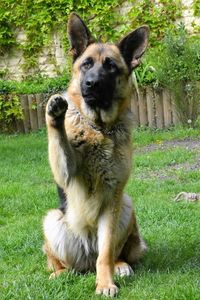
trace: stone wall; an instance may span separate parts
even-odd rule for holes
[[[57,33],[52,34],[52,40],[51,47],[44,48],[39,56],[38,61],[38,72],[42,75],[46,75],[50,77],[54,77],[60,72],[62,72],[66,65],[66,56],[63,50],[62,43],[61,45],[60,39]],[[23,65],[25,62],[22,50],[18,49],[14,49],[10,52],[6,53],[2,56],[0,56],[0,72],[6,73],[8,78],[11,79],[19,80],[23,79],[24,73],[23,69]],[[22,44],[26,41],[26,37],[23,31],[17,32],[17,43]],[[28,73],[34,73],[34,69]]]
[[[52,42],[51,47],[44,48],[39,56],[38,61],[38,72],[43,75],[46,75],[50,77],[54,77],[66,67],[66,54],[63,49],[60,39],[57,33],[52,34]],[[22,51],[20,50],[13,49],[11,53],[7,53],[3,56],[0,56],[0,73],[6,73],[8,78],[11,79],[19,80],[23,79],[24,73],[23,68],[24,60]],[[192,32],[194,24],[200,27],[200,18],[194,17],[193,14],[192,4],[193,0],[182,0],[184,8],[183,15],[184,21],[186,25],[190,32]],[[17,41],[22,44],[26,41],[26,37],[23,31],[19,31],[17,34]],[[126,2],[123,11],[126,12],[129,8]],[[34,73],[34,70],[31,72]]]
[[[184,4],[183,16],[184,22],[186,26],[187,29],[191,32],[193,32],[193,28],[197,27],[195,26],[200,26],[200,18],[198,17],[194,17],[194,12],[192,8],[193,0],[182,0],[183,6]]]

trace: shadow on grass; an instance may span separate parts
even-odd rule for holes
[[[184,271],[200,267],[200,239],[193,240],[188,243],[186,239],[184,243],[183,241],[178,241],[178,240],[173,243],[171,242],[167,243],[149,245],[149,248],[143,259],[136,266],[136,270],[140,270],[144,271],[147,270],[151,273],[160,272],[180,271]]]

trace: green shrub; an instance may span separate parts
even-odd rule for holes
[[[135,71],[137,80],[140,85],[144,85],[151,84],[155,86],[159,85],[170,90],[173,96],[173,100],[180,118],[183,123],[194,123],[200,112],[200,82],[199,84],[200,76],[200,41],[198,36],[190,36],[182,23],[175,30],[168,30],[162,44],[155,48],[149,50],[143,61],[143,64]]]
[[[69,82],[69,75],[65,74],[58,77],[52,78],[41,76],[34,77],[32,78],[30,77],[26,80],[21,82],[13,81],[0,80],[0,94],[16,93],[17,94],[26,94],[45,93],[52,94],[57,92],[66,90],[68,82]]]
[[[199,38],[190,37],[183,24],[181,24],[176,30],[167,32],[164,42],[164,44],[157,59],[155,66],[157,79],[164,86],[170,89],[174,97],[174,101],[178,112],[182,121],[184,123],[190,120],[194,122],[199,114],[200,110],[200,86],[198,82],[200,79],[200,42]]]
[[[18,96],[16,95],[12,95],[6,96],[0,95],[0,131],[11,131],[12,128],[15,121],[18,120],[22,120],[23,118],[23,114],[21,104]]]

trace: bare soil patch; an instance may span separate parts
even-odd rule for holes
[[[199,150],[200,152],[200,140],[189,138],[186,139],[180,140],[179,140],[158,141],[158,143],[151,144],[137,149],[136,148],[135,153],[146,153],[159,150],[164,150],[172,148],[181,147],[186,149],[190,151]]]
[[[152,144],[136,149],[135,152],[137,154],[143,154],[150,153],[154,151],[164,151],[176,148],[183,148],[194,153],[194,156],[192,162],[187,161],[179,164],[173,163],[164,168],[157,170],[148,171],[142,174],[142,175],[138,177],[142,179],[157,178],[163,180],[172,179],[177,178],[176,171],[183,171],[187,172],[192,171],[200,171],[200,140],[189,138],[183,140],[159,141],[157,142],[159,143]]]

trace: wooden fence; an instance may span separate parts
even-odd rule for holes
[[[171,97],[168,91],[164,90],[158,90],[150,88],[146,88],[144,89],[140,89],[138,94],[134,89],[132,99],[132,109],[134,116],[134,127],[143,126],[148,126],[152,128],[165,128],[178,123],[179,122],[177,114]],[[23,111],[24,116],[23,120],[17,121],[15,127],[15,131],[22,132],[26,133],[31,131],[35,131],[45,126],[45,107],[49,96],[46,94],[32,94],[30,95],[18,95],[20,100]]]
[[[141,89],[138,92],[133,90],[132,105],[132,109],[134,116],[135,127],[140,126],[148,126],[152,128],[166,128],[172,125],[179,123],[179,120],[172,97],[168,91],[163,89],[154,89],[147,87],[149,88]]]
[[[18,132],[23,132],[27,133],[31,131],[36,131],[39,129],[43,128],[45,125],[45,111],[46,103],[49,97],[45,94],[31,94],[29,95],[18,95],[18,96],[20,100],[23,112],[24,117],[23,120],[18,120],[16,123],[16,128]]]

